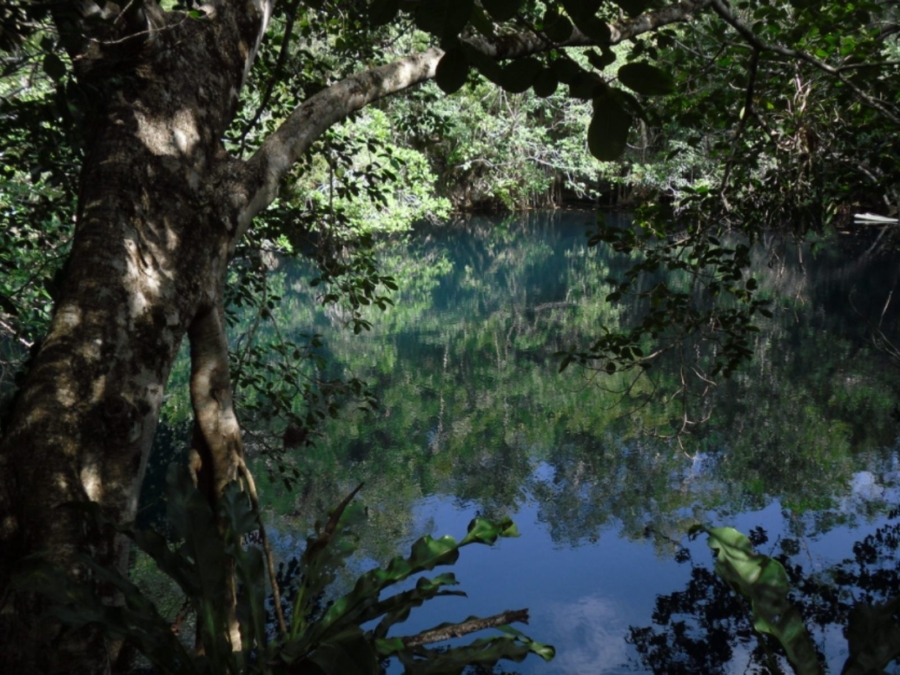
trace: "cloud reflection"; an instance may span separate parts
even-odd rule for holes
[[[623,626],[628,626],[627,612],[615,602],[596,595],[584,597],[573,603],[554,603],[547,612],[551,619],[553,626],[548,633],[540,633],[542,637],[555,646],[557,650],[556,658],[549,664],[549,672],[569,675],[595,673],[631,672],[627,665],[629,649],[625,641]]]

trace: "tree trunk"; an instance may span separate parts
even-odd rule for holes
[[[87,575],[71,561],[74,553],[89,553],[101,564],[127,572],[128,544],[112,531],[88,531],[77,511],[63,507],[68,502],[95,501],[115,523],[133,519],[168,376],[183,337],[190,328],[193,361],[192,390],[201,449],[226,465],[210,460],[202,468],[216,488],[233,475],[227,452],[240,452],[240,440],[230,400],[221,306],[226,261],[234,245],[241,203],[230,199],[235,163],[223,152],[220,140],[233,115],[244,74],[263,23],[262,14],[239,15],[223,3],[217,21],[166,19],[150,35],[126,40],[134,53],[117,53],[110,73],[108,54],[80,64],[82,79],[95,87],[102,99],[90,121],[90,143],[84,168],[75,237],[60,299],[49,330],[17,401],[11,427],[0,445],[0,660],[9,672],[88,672],[108,672],[116,661],[119,645],[106,645],[88,630],[59,639],[59,626],[39,619],[43,602],[35,596],[9,590],[13,575],[29,571],[29,555],[38,553],[79,579]],[[117,602],[110,589],[97,589],[106,602]]]

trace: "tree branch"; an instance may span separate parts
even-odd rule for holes
[[[278,129],[269,136],[245,165],[247,172],[243,186],[245,205],[238,218],[237,237],[243,236],[254,217],[269,205],[277,195],[279,183],[293,165],[328,128],[371,103],[433,78],[444,51],[437,47],[349,77],[321,91],[297,107]],[[467,39],[467,43],[492,59],[500,60],[520,58],[562,47],[580,47],[598,44],[574,28],[569,39],[557,44],[540,34],[530,33],[502,36],[492,41],[482,38]],[[688,20],[698,11],[708,6],[711,0],[685,0],[635,18],[609,24],[612,45],[671,24]]]
[[[527,624],[529,619],[528,609],[509,610],[493,616],[484,618],[472,618],[459,623],[439,627],[411,636],[400,638],[406,647],[414,647],[448,640],[490,628],[494,628],[518,622]]]
[[[863,104],[882,114],[896,125],[900,126],[900,118],[885,104],[865,92],[842,74],[841,69],[832,66],[804,52],[791,49],[777,44],[767,43],[754,33],[751,28],[741,21],[722,0],[711,0],[711,5],[713,9],[723,20],[734,28],[747,42],[758,50],[772,52],[793,59],[805,62],[832,76],[850,89]]]

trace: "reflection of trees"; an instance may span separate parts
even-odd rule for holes
[[[602,445],[593,440],[593,446],[581,438],[581,443],[567,443],[552,451],[546,465],[553,472],[546,478],[535,477],[530,489],[540,504],[539,518],[546,523],[554,540],[574,544],[585,538],[595,540],[604,527],[613,523],[618,524],[627,536],[639,538],[651,533],[678,536],[696,521],[692,516],[692,507],[702,500],[700,493],[690,483],[689,467],[685,472],[685,458],[664,444],[637,441],[623,442],[610,435]],[[662,544],[667,537],[657,537]]]
[[[367,483],[363,495],[383,531],[402,539],[411,525],[411,505],[424,495],[451,495],[493,515],[516,509],[529,494],[539,502],[540,513],[558,542],[597,538],[604,527],[616,526],[634,538],[651,532],[677,538],[698,511],[733,512],[778,498],[796,512],[835,505],[860,463],[858,452],[882,447],[893,440],[894,383],[860,334],[858,318],[845,303],[850,284],[859,283],[859,294],[875,294],[885,275],[878,266],[864,267],[859,281],[833,280],[828,274],[836,259],[822,255],[795,267],[784,253],[757,255],[752,272],[774,301],[775,318],[761,322],[752,363],[729,380],[719,382],[702,403],[710,421],[685,440],[684,452],[670,441],[636,434],[636,428],[660,429],[674,414],[662,396],[679,388],[677,363],[654,367],[655,393],[643,380],[632,391],[636,425],[622,419],[621,390],[628,381],[618,374],[591,381],[573,372],[557,373],[556,350],[595,337],[601,325],[617,329],[640,311],[625,300],[609,304],[607,278],[629,263],[583,245],[587,216],[556,215],[522,222],[483,220],[418,236],[414,249],[386,247],[382,253],[386,273],[394,276],[399,286],[396,307],[366,316],[374,328],[360,336],[332,327],[333,318],[316,310],[315,291],[305,282],[314,272],[301,266],[273,273],[284,276],[274,286],[292,289],[274,310],[284,335],[323,332],[328,377],[359,376],[377,392],[381,407],[373,414],[347,407],[322,422],[323,437],[315,447],[302,449],[293,460],[299,475],[293,495],[273,485],[266,500],[300,524],[343,498],[354,480]]]
[[[792,601],[799,609],[809,630],[816,641],[820,656],[839,668],[846,655],[848,630],[856,641],[850,650],[879,645],[888,654],[900,648],[900,627],[894,611],[885,606],[899,596],[898,547],[900,543],[900,524],[897,511],[890,514],[890,521],[852,546],[853,556],[827,569],[810,571],[804,568],[800,541],[784,537],[778,542],[780,551],[774,557],[784,565],[791,583]],[[635,647],[642,665],[655,673],[670,675],[682,673],[727,673],[745,661],[742,672],[770,673],[769,654],[784,655],[778,643],[752,630],[749,608],[706,566],[692,563],[691,578],[684,590],[658,596],[650,626],[630,628],[628,639]],[[750,535],[756,547],[766,542],[768,537],[760,527]],[[682,549],[678,562],[690,562],[690,554]],[[786,673],[791,671],[783,659],[780,666]],[[859,629],[870,634],[860,636]]]
[[[751,661],[758,664],[763,659],[761,646],[757,644],[746,609],[732,592],[706,567],[694,567],[686,590],[658,597],[653,615],[653,623],[659,627],[630,628],[628,641],[634,645],[643,666],[656,674],[675,675],[693,675],[699,673],[710,675],[731,672],[728,668],[736,649],[747,649],[752,652]],[[743,672],[759,672],[752,669]]]
[[[523,487],[527,482],[533,470],[527,449],[503,443],[498,447],[490,448],[486,447],[480,448],[473,455],[462,457],[455,467],[450,478],[450,484],[444,486],[444,490],[456,496],[457,500],[479,503],[485,518],[499,518],[516,510],[525,497]]]

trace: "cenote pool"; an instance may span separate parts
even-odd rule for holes
[[[629,259],[586,246],[585,232],[595,224],[594,214],[563,213],[422,227],[407,241],[390,245],[380,254],[384,272],[396,278],[395,306],[365,314],[372,329],[354,335],[341,309],[318,307],[310,267],[277,268],[270,278],[280,335],[321,334],[328,374],[365,380],[380,403],[375,413],[346,404],[335,419],[326,419],[314,446],[298,450],[291,461],[297,475],[294,490],[260,479],[277,555],[284,561],[299,555],[311,524],[360,482],[370,518],[349,574],[398,554],[423,534],[463,536],[473,516],[512,516],[522,534],[491,547],[469,546],[453,568],[468,598],[440,598],[401,625],[397,634],[411,634],[438,623],[527,607],[532,618],[524,632],[556,647],[557,657],[548,664],[535,657],[493,671],[525,674],[767,672],[766,654],[744,609],[712,573],[712,556],[703,536],[691,541],[686,534],[694,524],[731,525],[750,535],[758,551],[784,559],[812,635],[831,672],[840,672],[848,647],[842,631],[855,601],[879,602],[896,595],[898,531],[898,359],[891,357],[892,345],[900,345],[898,301],[890,302],[900,270],[899,259],[871,242],[765,243],[754,248],[752,272],[774,316],[758,318],[752,360],[730,378],[692,389],[686,412],[678,395],[682,379],[710,347],[694,344],[635,383],[620,373],[602,376],[571,367],[560,373],[556,353],[572,345],[585,346],[603,330],[627,326],[641,308],[628,298],[608,304],[609,278],[627,270]],[[248,434],[248,447],[262,447],[283,432]],[[249,317],[232,329],[239,350]],[[671,437],[688,414],[691,434]],[[184,414],[183,403],[172,402],[172,420]],[[259,329],[259,342],[276,338],[271,329]]]

